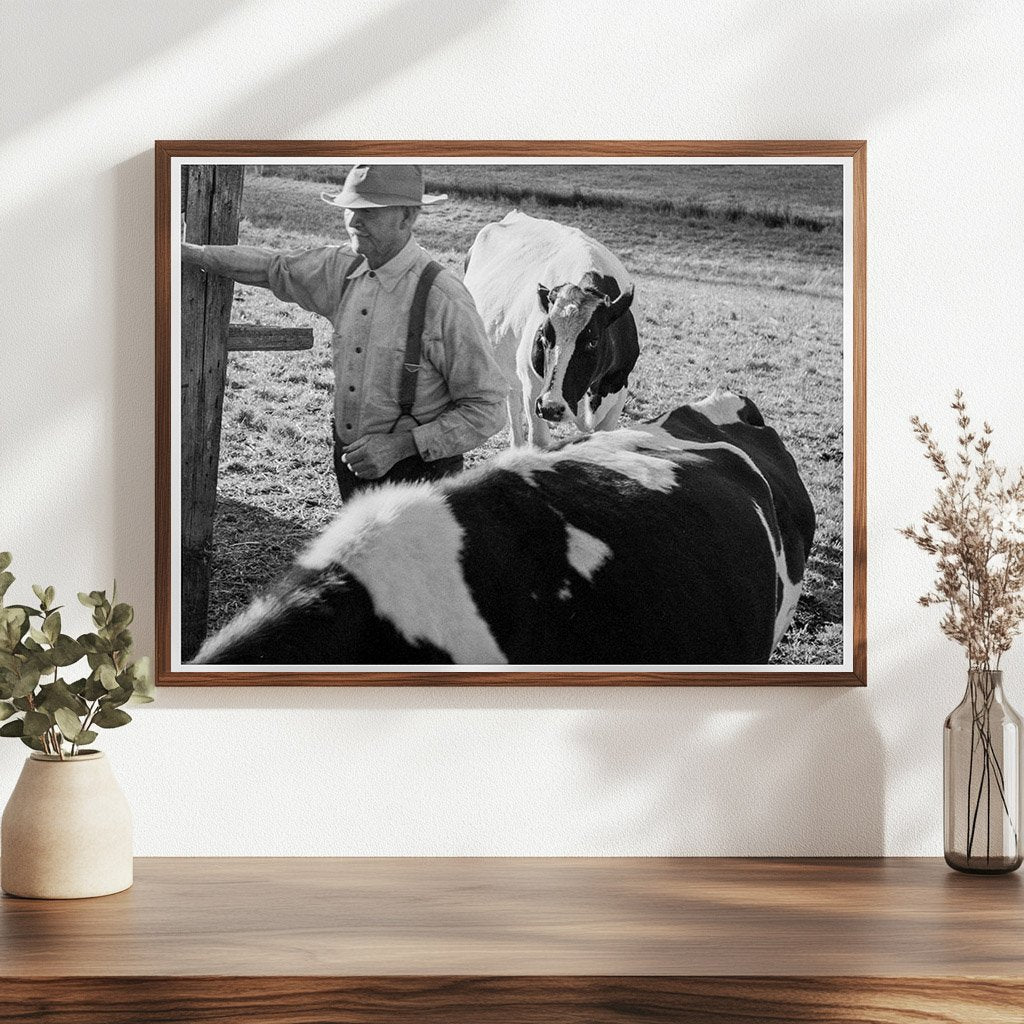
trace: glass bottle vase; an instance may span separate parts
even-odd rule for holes
[[[963,700],[944,722],[944,849],[946,862],[954,869],[974,873],[1003,873],[1016,870],[1022,863],[1021,832],[1021,718],[1004,699],[1001,670],[971,669],[968,674],[968,684]]]

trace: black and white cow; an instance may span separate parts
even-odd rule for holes
[[[724,391],[642,427],[587,435],[553,450],[511,449],[466,474],[437,483],[387,485],[354,497],[276,586],[205,643],[195,659],[197,664],[265,665],[520,664],[551,665],[729,665],[766,663],[792,618],[814,529],[814,513],[793,459],[750,401]]]
[[[548,424],[574,420],[581,431],[616,429],[627,394],[628,377],[640,353],[636,325],[632,310],[633,284],[621,261],[603,245],[577,229],[512,211],[500,222],[487,225],[478,234],[466,262],[465,285],[473,297],[509,386],[508,408],[513,445],[522,445],[525,440],[544,448],[549,440]]]

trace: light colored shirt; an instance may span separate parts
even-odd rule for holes
[[[368,434],[387,433],[400,415],[399,383],[404,361],[409,314],[416,285],[431,256],[412,239],[393,259],[374,271],[362,259],[353,269],[354,254],[340,247],[330,246],[294,252],[268,252],[265,268],[235,278],[269,288],[278,298],[328,318],[333,328],[332,345],[335,376],[334,414],[337,433],[344,444]],[[503,426],[507,385],[495,361],[481,319],[467,290],[454,275],[444,269],[437,277],[428,295],[422,339],[422,355],[412,416],[400,419],[394,431],[411,431],[418,452],[427,461],[463,453],[482,443]],[[234,246],[204,246],[202,264],[209,271],[231,277]],[[350,278],[342,296],[342,281]]]

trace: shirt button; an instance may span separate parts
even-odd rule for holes
[[[361,315],[362,315],[366,316],[368,313],[368,309],[364,307],[361,311]]]
[[[362,349],[361,347],[357,347],[356,346],[355,351],[358,355],[362,353]]]
[[[371,270],[370,272],[369,270],[368,276],[372,279],[376,277],[376,276],[375,272]]]
[[[350,423],[346,423],[346,430],[352,430],[354,426]]]
[[[356,390],[355,386],[350,385],[349,387],[349,391],[352,392],[353,392]]]

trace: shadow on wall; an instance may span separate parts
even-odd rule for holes
[[[250,122],[252,110],[261,110],[260,125],[264,137],[292,135],[311,120],[336,112],[343,113],[345,105],[359,95],[380,89],[386,82],[472,33],[510,4],[511,0],[402,0],[378,11],[371,19],[340,38],[330,38],[323,51],[262,82],[239,100],[215,111],[216,128],[210,129],[232,136],[231,124]],[[350,137],[343,122],[338,124],[336,138]],[[381,109],[382,124],[390,122],[389,111]],[[430,137],[428,125],[422,135]]]
[[[235,0],[216,4],[185,0],[141,10],[130,0],[104,0],[88,4],[64,5],[50,17],[30,4],[2,8],[3,34],[21,43],[5,55],[7,78],[20,84],[0,110],[0,140],[70,108],[88,96],[175,51],[184,52],[208,30],[245,4]],[[224,106],[214,94],[205,97],[207,137],[238,137],[232,125],[252,125],[257,111],[260,137],[295,135],[310,120],[341,109],[354,97],[375,89],[437,51],[450,46],[507,7],[512,0],[400,0],[380,9],[352,30],[336,17],[322,19],[318,52],[264,81],[254,72],[255,85],[243,98]],[[168,138],[169,123],[154,118],[154,130]],[[343,124],[336,136],[347,137]]]
[[[864,137],[868,125],[892,109],[908,105],[931,89],[950,87],[948,62],[936,59],[936,49],[952,31],[961,31],[965,22],[984,19],[984,10],[946,0],[928,5],[848,5],[748,5],[720,42],[730,56],[733,74],[749,76],[736,93],[763,97],[765,81],[786,94],[786,103],[775,103],[762,113],[773,119],[768,132],[755,137],[806,137],[806,126],[832,122],[834,130],[819,127],[819,137]],[[736,59],[737,49],[745,46],[757,59]]]
[[[545,856],[583,849],[591,855],[877,856],[885,850],[886,779],[883,740],[871,717],[868,693],[862,689],[781,687],[587,688],[464,688],[444,686],[376,688],[164,688],[148,714],[157,716],[177,708],[223,711],[313,710],[337,719],[339,734],[346,732],[345,717],[372,712],[383,736],[398,722],[408,730],[408,713],[456,712],[451,728],[459,729],[457,712],[493,711],[550,714],[551,766],[531,761],[522,765],[525,774],[545,779],[544,788],[526,802],[578,810],[570,834],[543,845]],[[538,751],[518,751],[514,729],[502,756],[512,765]],[[515,850],[517,829],[528,833],[532,825],[526,819],[497,842]]]
[[[48,18],[46,8],[32,3],[5,4],[0,15],[5,39],[20,41],[18,45],[4,47],[5,79],[19,83],[19,89],[7,88],[0,112],[0,138],[5,138],[80,101],[85,96],[126,75],[144,63],[182,45],[232,8],[241,6],[241,0],[212,4],[204,0],[148,5],[143,10],[135,0],[94,0],[87,4],[63,4],[52,7]]]
[[[834,856],[879,855],[884,845],[885,786],[882,740],[873,722],[863,690],[778,687],[663,690],[656,702],[649,702],[649,691],[621,692],[607,713],[586,717],[574,738],[591,767],[594,798],[605,805],[600,832],[587,836],[586,845],[606,855],[619,855],[638,848],[679,856]]]

